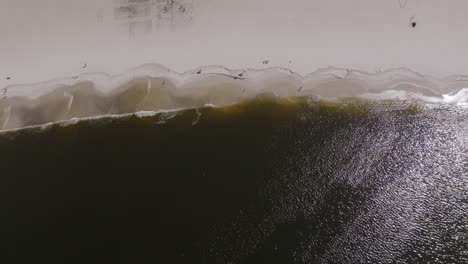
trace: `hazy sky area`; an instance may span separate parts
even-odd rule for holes
[[[199,66],[216,64],[234,68],[261,68],[278,66],[289,68],[301,74],[307,74],[319,68],[331,66],[363,70],[372,72],[398,67],[407,67],[425,74],[440,76],[456,74],[468,74],[468,1],[463,0],[241,0],[89,0],[0,0],[0,88],[13,84],[35,82],[92,72],[122,73],[127,69],[147,63],[158,63],[178,71],[189,70]],[[411,25],[412,21],[417,23],[415,29]],[[267,65],[261,62],[269,60]]]

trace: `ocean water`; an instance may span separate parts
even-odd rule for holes
[[[321,100],[314,96],[285,96],[257,95],[216,107],[202,100],[200,106],[185,105],[183,109],[159,112],[104,111],[114,115],[44,124],[61,119],[39,118],[4,124],[7,128],[21,128],[0,132],[0,234],[2,263],[310,263],[468,263],[468,108],[459,105],[394,99],[387,100],[344,99],[335,101]],[[23,128],[17,124],[38,125]],[[65,103],[61,111],[71,108]]]

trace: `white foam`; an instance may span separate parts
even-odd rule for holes
[[[145,117],[149,117],[153,116],[157,114],[157,112],[153,111],[141,111],[134,113],[135,116],[141,118]]]

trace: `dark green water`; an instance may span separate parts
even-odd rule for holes
[[[308,103],[306,97],[289,101],[264,98],[225,108],[201,108],[140,118],[133,116],[84,121],[68,126],[53,125],[45,129],[33,128],[0,134],[0,219],[1,263],[328,263],[468,263],[468,110],[453,106],[424,107],[398,102],[333,104],[329,103]]]

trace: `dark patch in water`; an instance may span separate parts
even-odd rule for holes
[[[3,253],[0,257],[3,263],[347,263],[432,263],[466,263],[468,210],[467,195],[467,154],[468,116],[464,110],[446,107],[431,110],[387,102],[376,105],[360,103],[307,103],[305,99],[281,101],[265,97],[238,105],[222,108],[204,108],[140,118],[133,116],[83,121],[70,126],[53,125],[46,129],[34,128],[0,134],[0,229]]]

